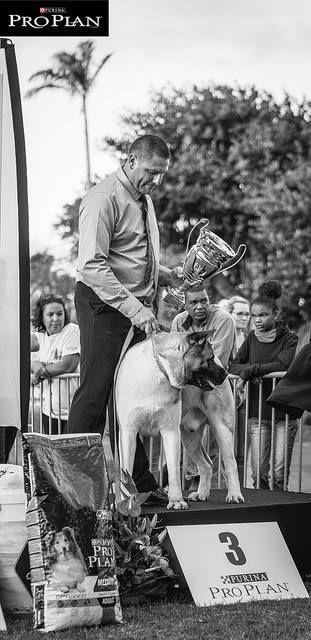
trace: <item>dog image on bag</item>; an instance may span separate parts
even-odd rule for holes
[[[48,574],[48,582],[51,587],[59,588],[61,592],[65,593],[72,589],[76,589],[82,592],[84,588],[83,583],[87,574],[87,570],[82,553],[76,541],[73,528],[66,526],[60,531],[56,532],[54,531],[47,534],[45,542],[47,551],[48,567],[47,576]]]

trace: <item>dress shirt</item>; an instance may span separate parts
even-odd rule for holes
[[[234,322],[230,314],[216,305],[210,305],[208,311],[206,321],[200,327],[200,331],[214,330],[214,334],[210,337],[210,342],[213,348],[214,355],[219,359],[223,367],[227,368],[232,349],[234,345],[235,333],[235,327]],[[192,317],[185,311],[175,317],[172,324],[171,331],[186,332],[191,332],[198,330],[193,328],[192,323]]]
[[[134,188],[121,167],[117,171],[89,190],[81,202],[79,217],[79,248],[77,268],[77,280],[92,288],[101,300],[115,308],[128,318],[132,318],[143,306],[138,298],[151,302],[155,296],[158,282],[159,268],[159,235],[154,208],[150,196],[146,196],[147,207],[154,261],[150,282],[144,286],[147,258],[147,238],[139,192]]]

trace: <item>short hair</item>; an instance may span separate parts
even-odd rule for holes
[[[169,147],[167,143],[160,136],[156,135],[151,135],[147,134],[137,138],[130,147],[128,155],[135,154],[141,158],[146,159],[155,156],[165,159],[170,159],[171,156]]]
[[[278,311],[277,299],[281,297],[282,290],[280,282],[277,280],[270,280],[266,281],[260,285],[258,289],[259,295],[252,301],[251,306],[255,304],[264,304],[269,305],[273,312]]]
[[[70,322],[69,315],[67,311],[63,297],[52,293],[51,294],[41,295],[37,301],[34,308],[33,319],[33,326],[36,331],[41,332],[45,332],[46,328],[43,322],[43,313],[44,307],[48,304],[55,302],[61,304],[64,310],[65,321],[64,326]]]
[[[247,299],[241,296],[237,295],[236,296],[232,296],[232,297],[228,299],[227,304],[228,311],[231,315],[232,314],[234,307],[235,304],[238,303],[247,304],[249,307],[249,303]]]
[[[189,293],[204,291],[208,296],[208,293],[205,285],[202,281],[202,283],[198,283],[194,285],[189,287],[190,288],[185,289],[185,299],[187,295]]]

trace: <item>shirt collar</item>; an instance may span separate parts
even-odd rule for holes
[[[187,313],[185,320],[183,321],[181,326],[187,331],[189,330],[192,325],[192,319],[190,315],[188,314]]]
[[[191,328],[192,328],[193,323],[193,319],[191,318],[190,314],[187,313],[185,320],[182,322],[181,326],[187,331]],[[209,314],[208,313],[206,320],[202,326],[202,330],[206,330],[203,328],[207,326],[206,325],[208,321]]]
[[[134,201],[138,201],[141,195],[141,194],[134,186],[128,178],[124,172],[124,171],[121,165],[116,173],[117,177],[121,183],[130,194],[134,200]]]

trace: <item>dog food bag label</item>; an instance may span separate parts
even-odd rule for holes
[[[40,434],[24,434],[23,439],[24,473],[25,486],[28,502],[26,516],[34,607],[34,627],[42,631],[60,630],[78,626],[86,626],[122,622],[122,618],[116,573],[115,556],[111,511],[107,508],[108,483],[100,434],[89,434],[57,436],[44,436]]]

